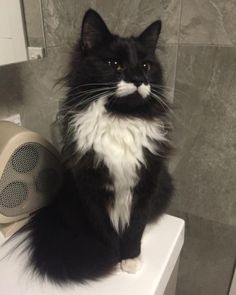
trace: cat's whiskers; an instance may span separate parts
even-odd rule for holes
[[[115,85],[117,85],[117,82],[99,82],[95,83],[92,83],[80,84],[76,86],[70,87],[70,89],[74,89],[74,90],[76,89],[91,86],[89,87],[96,86],[100,86],[104,85],[104,86],[108,85],[106,86],[112,85],[110,86]]]
[[[77,111],[71,111],[71,108],[75,108],[75,109],[81,106],[92,102],[103,96],[111,96],[115,94],[115,93],[116,92],[108,90],[110,91],[104,91],[101,93],[95,94],[97,95],[90,96],[87,98],[75,104],[72,105],[74,106],[61,107],[60,112],[61,112],[65,111],[70,110],[70,111],[66,113],[72,113],[76,112],[77,114]]]
[[[166,102],[164,102],[164,100],[159,96],[161,95],[157,95],[159,94],[153,91],[155,90],[152,90],[150,94],[151,94],[151,96],[157,100],[163,108],[165,112],[166,111],[169,111],[170,109],[170,108]]]
[[[67,113],[73,113],[73,112],[77,113],[77,110],[76,109],[79,107],[85,105],[94,101],[101,96],[108,94],[108,92],[105,92],[101,94],[97,94],[91,97],[89,97],[89,98],[79,102],[75,104],[72,105],[74,106],[61,107],[60,111],[61,110],[62,111],[71,110]],[[71,111],[72,107],[73,108],[76,110],[72,111]]]
[[[175,93],[180,94],[187,98],[188,97],[186,93],[183,91],[182,91],[175,87],[160,85],[161,84],[150,83],[151,87],[156,90],[162,90],[172,92],[173,96],[174,94]]]
[[[84,94],[89,93],[96,92],[106,89],[104,90],[109,89],[111,88],[109,87],[101,87],[103,88],[98,88],[83,90],[78,90],[74,92],[73,91],[74,89],[68,93],[70,95],[67,95],[67,99],[68,98],[72,96],[76,96],[78,94]]]
[[[78,93],[81,94],[87,94],[88,93],[89,94],[93,92],[99,92],[105,90],[112,90],[117,88],[115,87],[102,87],[104,88],[100,88],[88,90],[79,91]]]
[[[159,84],[151,83],[150,83],[152,87],[153,87],[161,89],[162,88],[174,90],[176,88],[169,86]]]
[[[173,113],[173,110],[166,104],[165,103],[166,107],[168,106],[168,112],[170,113],[170,117],[171,116],[182,126],[187,130],[190,130],[191,132],[191,128],[188,127],[190,126],[187,126],[185,122],[176,115],[174,111]],[[163,109],[164,109],[164,108],[160,101],[161,100],[160,96],[156,95],[155,93],[156,97],[153,97],[153,98],[157,99],[158,102],[162,105]],[[164,97],[165,97],[162,93],[161,95]],[[162,99],[162,103],[164,102]],[[158,96],[158,98],[157,97]]]
[[[89,90],[79,91],[70,95],[66,96],[66,99],[67,99],[71,102],[72,102],[77,99],[79,98],[84,99],[82,98],[86,98],[86,96],[97,93],[98,94],[103,93],[100,91],[112,90],[117,88],[115,87],[105,87],[103,88],[91,89]],[[61,98],[61,99],[58,100],[60,101],[64,101],[65,99],[65,98]]]
[[[152,86],[150,87],[152,87],[152,91],[156,92],[157,93],[164,98],[165,98],[165,100],[169,102],[173,100],[174,92],[173,93],[174,89],[168,89]]]
[[[169,98],[166,93],[162,91],[158,91],[157,89],[153,89],[152,87],[152,92],[156,94],[166,100],[166,102],[170,103],[168,102],[170,102]]]

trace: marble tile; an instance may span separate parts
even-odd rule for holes
[[[203,295],[207,294],[222,295],[226,295],[229,288],[230,280],[232,274],[234,262],[232,255],[232,248],[222,246],[215,241],[209,241],[198,239],[193,237],[191,238],[186,238],[186,240],[180,264],[176,295]]]
[[[22,86],[20,80],[20,74],[15,64],[10,64],[12,65],[1,66],[0,69],[0,120],[8,117],[9,116],[19,112],[23,103],[22,96],[21,97]]]
[[[101,15],[103,15],[109,25],[115,33],[121,34],[125,36],[134,35],[139,35],[148,25],[157,20],[161,19],[163,23],[162,31],[160,41],[163,44],[167,44],[178,43],[178,39],[180,16],[180,0],[169,0],[165,1],[157,0],[149,0],[151,1],[139,0],[137,1],[133,0],[128,2],[124,1],[117,1],[103,0],[99,2],[104,2],[105,5],[97,5],[96,8]]]
[[[35,46],[44,47],[44,43],[42,27],[43,25],[41,16],[41,12],[40,1],[38,0],[37,1],[33,0],[23,0],[24,16],[25,16],[26,32],[27,36],[28,46]]]
[[[174,98],[175,77],[176,72],[177,56],[178,49],[177,45],[166,45],[164,46],[158,46],[157,50],[156,51],[156,55],[162,66],[163,71],[164,73],[165,85],[167,88],[166,92],[165,90],[165,95],[171,104],[172,103]]]
[[[18,64],[2,67],[0,67],[0,87],[1,91],[0,104],[0,119],[16,113],[20,113],[23,126],[32,130],[38,132],[49,140],[51,140],[51,123],[55,120],[55,116],[58,108],[58,103],[64,94],[62,89],[55,85],[56,81],[64,75],[69,55],[68,49],[57,47],[48,49],[48,53],[47,57],[41,60],[34,61],[30,61]]]
[[[221,295],[226,295],[229,287],[230,281],[233,271],[235,259],[236,239],[236,227],[221,224],[217,222],[213,222],[187,213],[171,211],[171,213],[184,219],[186,223],[186,234],[185,241],[180,261],[180,265],[178,278],[176,295],[204,295],[208,294]]]
[[[82,18],[85,12],[88,8],[92,8],[98,11],[102,16],[112,31],[126,36],[132,34],[138,34],[152,22],[161,18],[163,21],[163,32],[161,36],[161,43],[177,43],[180,17],[180,0],[154,0],[150,1],[140,0],[125,1],[107,0],[101,0],[97,1],[93,0],[86,1],[70,0],[57,1],[53,0],[43,0],[43,8],[45,19],[44,21],[45,25],[46,37],[48,46],[69,45],[74,44],[79,37]]]
[[[193,44],[197,43],[204,44],[231,45],[236,45],[236,32],[235,28],[236,24],[236,0],[224,0],[226,1],[218,0],[182,0],[182,11],[180,33],[180,43],[188,43]]]
[[[34,60],[23,63],[17,65],[22,86],[22,90],[23,104],[28,105],[39,106],[59,98],[61,94],[59,90],[60,88],[56,86],[58,80],[65,75],[68,64],[68,61],[70,57],[71,50],[67,48],[61,47],[55,47],[47,49],[47,56],[40,60]]]
[[[192,47],[180,46],[177,65],[175,100],[176,108],[174,114],[175,118],[175,129],[173,133],[174,140],[177,150],[176,156],[172,162],[176,185],[176,193],[171,206],[175,209],[186,212],[208,219],[231,225],[236,225],[236,184],[235,180],[236,170],[236,139],[235,135],[236,125],[236,102],[235,98],[236,92],[236,48],[200,47]]]
[[[44,25],[46,37],[47,47],[58,46],[69,46],[73,45],[78,38],[80,33],[80,27],[83,15],[85,11],[89,8],[94,8],[95,6],[96,0],[80,1],[82,0],[43,0]]]

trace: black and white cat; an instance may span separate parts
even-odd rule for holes
[[[167,138],[168,124],[167,116],[168,104],[163,95],[163,80],[161,67],[155,56],[155,48],[161,29],[161,21],[153,22],[139,37],[124,38],[111,34],[101,17],[94,10],[88,10],[83,18],[81,37],[73,53],[69,72],[65,79],[68,89],[67,96],[61,108],[63,148],[62,153],[65,170],[65,180],[60,193],[49,206],[38,211],[23,230],[28,232],[28,248],[30,255],[30,261],[36,273],[58,283],[73,281],[82,282],[109,274],[120,264],[123,271],[136,272],[140,266],[140,254],[141,240],[146,224],[159,216],[167,206],[173,190],[172,181],[166,167],[166,161],[170,150],[170,146]]]

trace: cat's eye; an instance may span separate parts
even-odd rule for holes
[[[142,65],[143,68],[145,72],[148,72],[149,71],[151,67],[149,63],[148,62],[144,62]]]
[[[124,70],[124,66],[119,62],[115,60],[109,60],[107,61],[108,65],[112,66],[116,71],[120,72]]]

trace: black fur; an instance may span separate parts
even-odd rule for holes
[[[156,219],[166,208],[171,196],[173,188],[172,181],[166,167],[166,162],[170,149],[168,142],[156,143],[160,155],[155,155],[144,149],[146,164],[139,170],[139,180],[133,191],[133,198],[130,224],[123,233],[117,233],[112,226],[106,209],[114,203],[114,194],[106,190],[105,185],[113,181],[105,164],[96,160],[96,153],[92,150],[81,156],[76,149],[73,133],[69,132],[71,115],[87,108],[90,103],[88,95],[84,94],[86,90],[94,90],[94,94],[102,93],[102,87],[109,86],[108,82],[117,82],[123,79],[138,85],[142,82],[160,84],[158,91],[161,98],[165,100],[162,91],[163,80],[161,67],[155,56],[155,48],[161,27],[160,21],[154,23],[145,30],[139,37],[121,38],[110,33],[100,16],[90,9],[84,17],[82,28],[81,38],[76,46],[72,57],[69,74],[65,78],[68,89],[67,96],[61,108],[63,145],[62,154],[64,162],[65,174],[64,183],[60,192],[49,206],[38,211],[21,231],[27,231],[30,252],[30,262],[37,273],[59,284],[73,281],[82,282],[104,276],[112,272],[118,262],[126,258],[132,258],[139,255],[142,235],[147,223]],[[139,94],[135,93],[128,97],[120,99],[111,95],[106,106],[111,115],[123,117],[137,117],[141,119],[151,121],[156,118],[160,118],[165,124],[167,115],[167,100],[164,105],[151,96],[144,100]],[[117,71],[108,61],[118,60],[122,65],[122,70]],[[142,63],[147,63],[151,66],[149,71],[145,71],[142,67]],[[101,83],[96,85],[92,83]]]

